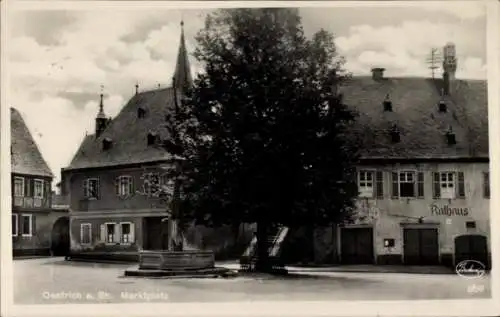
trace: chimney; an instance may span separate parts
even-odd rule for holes
[[[372,71],[372,76],[373,80],[377,81],[385,79],[384,78],[384,74],[385,68],[372,68],[371,73]]]
[[[452,92],[451,88],[455,79],[455,77],[457,66],[456,49],[454,44],[449,42],[444,46],[443,51],[443,76],[444,94],[449,96]]]

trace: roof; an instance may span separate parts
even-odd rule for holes
[[[362,149],[362,159],[423,159],[488,158],[488,127],[486,82],[457,80],[454,85],[450,96],[446,97],[447,113],[438,112],[438,104],[441,99],[442,81],[422,78],[390,78],[376,81],[369,77],[354,77],[344,84],[340,91],[344,96],[344,102],[359,114],[350,134],[359,144]],[[165,127],[165,115],[173,106],[173,88],[168,88],[136,94],[98,138],[93,135],[86,136],[67,169],[77,169],[162,161],[170,158],[162,147],[147,145],[147,135],[149,131],[156,132],[162,138],[168,137]],[[392,143],[388,133],[393,124],[397,125],[400,131],[401,139],[400,143]],[[451,127],[456,136],[456,145],[447,145],[446,133]],[[393,112],[383,112],[383,102],[387,95],[392,103]],[[106,138],[110,138],[114,145],[108,150],[102,150],[102,141]],[[144,118],[138,118],[137,110],[140,106],[147,111]]]
[[[439,79],[413,78],[389,78],[381,80],[374,80],[370,77],[353,77],[340,90],[344,97],[345,104],[356,110],[359,115],[352,129],[352,135],[359,144],[361,149],[361,157],[368,159],[393,159],[488,158],[488,135],[487,92],[486,81],[456,80],[452,84],[450,94],[444,97],[447,107],[447,112],[438,112],[443,81]],[[389,130],[394,124],[399,128],[401,139],[399,143],[392,143]],[[456,145],[448,145],[446,135],[450,127],[455,134]],[[392,103],[392,112],[384,112],[383,102],[387,95]]]
[[[12,173],[37,176],[49,177],[53,177],[53,175],[42,155],[19,111],[14,108],[10,108],[11,116],[11,169]]]
[[[77,169],[112,166],[137,163],[144,163],[168,160],[170,157],[160,145],[148,145],[147,138],[149,132],[155,133],[162,139],[169,137],[165,127],[166,121],[165,117],[169,110],[174,107],[172,87],[135,94],[116,117],[110,122],[102,134],[97,137],[94,133],[85,137],[67,169]],[[104,139],[110,139],[113,145],[108,149],[103,151],[103,143]],[[140,118],[138,114],[138,108],[145,109],[144,117]]]

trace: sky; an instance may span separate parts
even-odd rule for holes
[[[68,165],[86,133],[93,133],[101,88],[105,96],[104,102],[106,115],[114,117],[135,92],[135,84],[139,83],[140,91],[170,85],[180,38],[180,22],[183,18],[188,51],[193,52],[195,45],[194,35],[204,25],[204,17],[212,10],[175,10],[162,8],[157,10],[148,9],[131,11],[89,9],[85,11],[17,11],[9,22],[10,36],[8,48],[8,104],[21,112],[44,157],[55,176],[55,183],[60,179],[60,169]],[[486,10],[479,1],[461,4],[437,1],[420,7],[369,7],[301,8],[300,12],[306,34],[312,34],[322,28],[334,33],[338,52],[348,60],[344,67],[354,75],[367,75],[372,67],[385,67],[387,76],[430,76],[427,60],[433,48],[441,49],[449,41],[456,45],[458,61],[457,78],[468,79],[486,79]],[[193,74],[201,67],[191,56]]]

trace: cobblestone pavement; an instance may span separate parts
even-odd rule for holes
[[[67,262],[60,258],[14,260],[13,284],[14,288],[14,300],[16,304],[106,303],[143,302],[212,302],[262,300],[374,300],[487,298],[491,296],[490,280],[489,276],[474,280],[468,280],[456,275],[399,274],[395,273],[315,272],[308,271],[296,276],[286,278],[247,276],[213,279],[151,279],[123,277],[123,272],[130,265],[83,263],[85,262]]]

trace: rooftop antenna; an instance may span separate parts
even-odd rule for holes
[[[436,69],[439,69],[439,63],[443,62],[442,61],[442,59],[438,52],[439,52],[437,48],[432,48],[429,56],[426,61],[429,66],[428,68],[431,70],[432,79],[435,79],[435,73]]]

